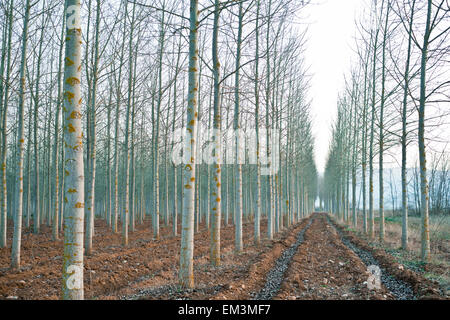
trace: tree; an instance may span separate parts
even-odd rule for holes
[[[197,109],[198,95],[198,62],[199,58],[198,51],[198,0],[190,0],[189,53],[189,75],[188,94],[187,117],[187,135],[185,147],[183,152],[187,161],[184,170],[184,184],[182,223],[180,263],[180,282],[183,287],[190,288],[194,288],[193,259],[194,237],[194,213],[195,205],[194,201],[195,187],[195,175],[196,171],[195,158],[197,144],[195,138],[197,135],[197,125],[198,113]]]
[[[118,77],[114,79],[116,83],[116,119],[115,123],[114,162],[114,204],[113,230],[114,234],[118,232],[118,223],[119,201],[119,137],[120,118],[121,92],[121,82],[123,65],[122,63],[119,64]],[[126,35],[126,20],[128,9],[127,3],[125,3],[125,8],[123,17],[122,21],[123,25],[122,42],[120,48],[120,61],[124,61],[124,55]],[[124,240],[126,236],[124,233],[127,230],[123,227],[122,234]]]
[[[385,235],[385,228],[384,205],[384,196],[383,173],[383,163],[384,141],[384,116],[386,97],[386,45],[388,34],[388,28],[390,8],[391,6],[390,1],[388,0],[386,5],[385,22],[383,32],[382,57],[382,75],[381,94],[379,126],[379,192],[379,204],[380,226],[380,231],[379,235],[380,241],[384,241]]]
[[[20,255],[21,245],[22,227],[23,205],[23,172],[24,150],[24,114],[25,92],[25,78],[27,58],[28,31],[28,27],[30,15],[30,0],[27,0],[25,7],[24,24],[22,36],[22,54],[20,72],[21,81],[20,79],[19,105],[18,112],[19,116],[18,135],[18,146],[19,152],[17,158],[18,165],[16,175],[16,210],[14,220],[14,231],[12,247],[11,266],[14,269],[20,269]]]
[[[432,27],[431,17],[433,8],[433,0],[427,0],[427,9],[425,30],[423,40],[423,44],[421,48],[421,62],[420,85],[419,117],[418,130],[420,173],[420,179],[421,201],[420,210],[422,221],[421,244],[421,254],[422,260],[428,261],[430,258],[430,248],[429,227],[428,188],[425,143],[425,117],[426,95],[426,78],[428,54],[428,49],[430,44]],[[439,7],[437,11],[439,12]],[[442,0],[441,7],[443,2]]]
[[[2,120],[2,137],[1,160],[2,184],[1,196],[2,194],[0,225],[1,228],[0,233],[0,248],[3,248],[7,246],[7,171],[7,118],[8,102],[9,82],[11,63],[11,48],[13,21],[13,15],[14,1],[13,0],[9,3],[8,20],[8,27],[5,27],[2,50],[2,60],[0,70],[3,79],[5,61],[6,59],[6,77],[5,82],[6,86],[4,86],[2,81],[0,85],[0,107],[2,107],[2,112],[1,116]]]
[[[240,252],[243,250],[242,229],[243,205],[243,196],[242,173],[242,166],[241,164],[244,159],[242,159],[242,149],[239,130],[241,129],[239,116],[240,110],[240,79],[241,57],[242,34],[243,22],[243,5],[241,1],[239,4],[239,11],[238,18],[239,20],[237,46],[236,61],[235,86],[235,95],[234,128],[236,136],[235,145],[237,166],[236,171],[236,181],[237,185],[236,196],[237,201],[235,215],[236,219],[235,224],[235,248],[236,252]]]
[[[87,162],[88,162],[88,176],[86,197],[88,202],[86,213],[86,255],[92,255],[92,239],[94,231],[95,209],[95,192],[96,170],[96,111],[97,97],[99,54],[99,44],[100,22],[101,4],[100,0],[97,0],[96,10],[94,50],[94,56],[92,76],[92,89],[89,96],[89,105],[87,126],[89,130]]]
[[[65,13],[66,17],[66,40],[64,78],[64,87],[65,153],[66,162],[65,169],[65,195],[64,242],[62,299],[80,300],[84,299],[83,280],[83,234],[85,201],[84,196],[84,184],[83,137],[81,115],[81,46],[82,42],[81,31],[81,0],[67,0]]]
[[[402,135],[401,139],[402,151],[402,163],[401,167],[402,181],[402,248],[406,251],[408,248],[408,202],[407,179],[407,145],[408,141],[407,128],[407,115],[408,97],[410,86],[410,66],[411,62],[412,40],[412,30],[414,18],[415,4],[416,0],[413,0],[412,3],[408,31],[408,46],[407,53],[404,76],[403,101],[402,110]]]
[[[220,13],[220,0],[215,0],[214,15],[213,40],[212,48],[214,83],[214,105],[213,103],[214,115],[213,126],[214,130],[213,134],[214,140],[214,177],[212,193],[213,203],[211,225],[211,245],[210,256],[211,264],[215,266],[220,266],[220,241],[221,219],[221,208],[222,210],[221,197],[222,192],[221,185],[221,158],[220,160],[221,152],[221,96],[220,65],[218,51],[219,23]]]
[[[130,116],[132,100],[133,76],[133,33],[134,29],[135,9],[137,5],[133,4],[132,22],[131,25],[129,43],[129,73],[128,94],[128,98],[126,115],[126,119],[125,126],[126,124],[125,135],[125,182],[126,186],[125,193],[125,212],[124,212],[122,225],[123,229],[123,245],[126,246],[128,245],[128,231],[129,223],[130,201],[130,185],[130,147],[129,136]]]
[[[372,62],[372,87],[371,110],[371,128],[369,152],[369,235],[372,239],[375,235],[375,231],[374,208],[374,194],[374,184],[373,175],[374,167],[373,169],[374,153],[374,140],[375,128],[376,106],[376,81],[377,71],[376,73],[378,40],[380,30],[377,25],[375,32],[374,30],[375,35],[372,46],[372,55],[373,53]],[[376,1],[375,3],[375,11],[376,9]],[[382,8],[384,4],[384,0],[382,6]]]
[[[61,108],[62,104],[62,80],[61,82],[62,75],[63,61],[62,61],[64,46],[65,18],[63,21],[61,31],[59,51],[58,68],[57,85],[58,89],[57,96],[57,101],[54,134],[54,142],[53,159],[54,165],[53,169],[54,175],[54,181],[55,203],[53,221],[53,240],[59,240],[59,226],[60,222],[59,215],[60,204],[59,193],[59,140],[60,142],[59,136],[60,124],[59,126]],[[28,193],[29,198],[30,193]],[[28,186],[30,185],[28,182]]]
[[[421,43],[414,31],[410,28],[409,36],[420,52],[419,105],[417,109],[418,113],[418,144],[420,171],[420,210],[422,222],[421,239],[421,257],[423,261],[430,261],[430,255],[429,204],[429,185],[427,177],[427,160],[425,134],[426,127],[425,126],[426,121],[425,112],[431,101],[437,102],[449,102],[448,96],[442,93],[450,87],[450,82],[446,77],[441,81],[441,77],[436,77],[438,83],[427,78],[427,74],[436,68],[442,66],[439,62],[445,58],[449,51],[448,43],[445,42],[449,35],[450,26],[444,22],[448,22],[448,14],[450,11],[448,4],[445,0],[434,1],[428,0],[424,6],[425,14],[425,19],[424,30],[421,31],[423,35],[423,39]],[[431,98],[441,95],[444,98],[431,100]]]
[[[255,87],[255,118],[256,136],[257,170],[256,174],[257,182],[257,196],[256,211],[254,219],[254,240],[255,244],[260,244],[260,233],[261,207],[261,177],[260,154],[260,147],[259,120],[259,109],[260,105],[259,88],[259,42],[260,35],[259,37],[260,29],[259,31],[260,7],[260,0],[257,0],[256,25],[255,29],[256,33],[255,38],[256,38],[255,51],[255,79],[254,83]]]

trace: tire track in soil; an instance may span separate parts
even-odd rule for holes
[[[181,289],[178,284],[177,277],[168,282],[157,285],[138,280],[127,288],[125,292],[119,293],[117,297],[122,300],[173,299],[180,300],[217,299],[221,300],[232,299],[247,300],[251,298],[250,292],[256,291],[271,266],[282,253],[281,247],[287,247],[295,241],[295,234],[305,226],[310,220],[305,219],[276,235],[273,240],[264,239],[260,245],[256,246],[252,243],[252,228],[243,235],[246,244],[244,252],[235,255],[234,249],[234,233],[229,236],[230,242],[224,243],[222,247],[223,259],[219,267],[212,268],[206,256],[194,260],[194,271],[196,279],[196,289]],[[267,220],[263,225],[266,233]],[[252,223],[244,225],[253,227]],[[209,249],[209,241],[206,245]]]
[[[330,225],[335,229],[341,240],[345,245],[349,248],[363,261],[366,266],[376,266],[380,268],[381,272],[381,282],[392,294],[396,299],[401,300],[416,300],[412,287],[405,282],[392,276],[388,272],[385,268],[381,267],[380,263],[375,259],[371,253],[354,245],[342,232],[330,218],[329,215],[326,215],[327,220]]]
[[[327,223],[325,214],[315,213],[313,217],[314,221],[309,229],[305,231],[304,240],[293,257],[285,278],[278,293],[274,298],[278,300],[355,300],[378,299],[394,299],[393,295],[383,288],[378,291],[372,291],[367,288],[366,282],[369,276],[366,266],[357,255],[342,242],[335,229]]]
[[[308,230],[315,219],[311,218],[306,226],[298,234],[296,242],[283,252],[281,256],[277,260],[274,267],[268,272],[265,284],[263,288],[259,292],[251,294],[254,300],[271,300],[278,292],[284,279],[286,271],[287,271],[291,263],[293,257],[297,252],[299,246],[303,243],[304,239],[304,233]]]

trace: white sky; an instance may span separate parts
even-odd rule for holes
[[[331,125],[337,114],[337,96],[344,84],[344,74],[351,68],[351,58],[355,56],[352,49],[356,32],[355,20],[361,13],[364,1],[360,0],[318,0],[317,4],[309,6],[303,13],[310,22],[308,36],[309,40],[306,51],[306,64],[310,66],[310,72],[313,76],[311,84],[310,95],[312,99],[312,112],[314,123],[316,162],[319,171],[323,172],[326,162],[331,134]]]

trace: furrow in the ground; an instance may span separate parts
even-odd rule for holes
[[[284,251],[280,257],[276,262],[274,267],[268,272],[265,284],[263,288],[259,292],[252,294],[254,300],[269,300],[276,296],[280,288],[285,276],[285,273],[288,269],[293,257],[296,253],[299,246],[303,243],[304,239],[304,235],[313,222],[314,218],[311,218],[305,228],[300,231],[297,237],[297,241],[290,247]]]
[[[376,266],[380,268],[381,274],[381,282],[397,299],[402,300],[416,300],[413,290],[410,285],[409,285],[403,281],[396,278],[388,273],[386,269],[382,268],[377,260],[373,256],[371,253],[356,246],[347,238],[344,235],[336,226],[327,215],[328,223],[336,229],[337,233],[340,237],[342,242],[348,247],[363,261],[366,266]]]

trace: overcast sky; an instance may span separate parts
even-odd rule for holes
[[[343,85],[345,73],[350,69],[351,59],[354,55],[352,50],[356,28],[354,22],[362,10],[364,0],[318,0],[319,4],[309,6],[305,11],[309,24],[308,41],[306,52],[306,62],[310,67],[310,72],[313,76],[311,84],[310,94],[312,99],[312,112],[314,120],[314,133],[316,140],[316,162],[319,171],[323,172],[326,161],[331,133],[331,125],[337,114],[337,96]]]

